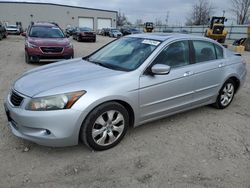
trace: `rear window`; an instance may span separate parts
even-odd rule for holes
[[[82,30],[83,32],[86,31],[91,32],[93,30],[90,28],[84,27],[86,28],[79,28],[81,32]]]
[[[193,44],[195,52],[195,61],[196,63],[208,61],[217,59],[216,58],[216,54],[214,44],[210,42],[204,41],[193,41]]]

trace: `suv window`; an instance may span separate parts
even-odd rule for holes
[[[189,46],[188,41],[180,41],[172,43],[168,46],[158,55],[154,61],[154,64],[164,64],[168,65],[172,67],[178,67],[187,65],[190,63],[189,58]]]
[[[193,41],[193,44],[195,52],[195,61],[196,63],[208,61],[217,59],[216,58],[216,54],[215,51],[214,44],[206,41]]]
[[[217,56],[217,59],[223,59],[223,49],[219,46],[215,44],[215,48]]]

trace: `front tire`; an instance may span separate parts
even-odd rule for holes
[[[31,59],[27,52],[25,52],[25,61],[28,65],[29,64],[31,63]]]
[[[215,104],[214,105],[215,107],[219,109],[223,109],[229,106],[233,100],[235,93],[235,82],[232,80],[230,79],[226,81],[223,85],[220,91]]]
[[[113,147],[117,145],[122,139],[125,135],[127,131],[129,124],[129,115],[126,109],[120,104],[116,102],[109,102],[101,105],[95,108],[87,117],[82,126],[80,134],[80,139],[89,147],[94,150],[98,150],[99,151],[108,149]]]
[[[80,42],[81,42],[81,40],[79,36],[77,36],[77,41]]]

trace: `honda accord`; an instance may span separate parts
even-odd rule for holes
[[[125,135],[129,126],[133,127],[183,111],[210,104],[219,109],[223,109],[229,106],[238,90],[243,84],[247,74],[245,61],[239,54],[235,54],[211,39],[183,34],[140,34],[123,37],[110,43],[86,57],[63,61],[31,70],[25,73],[13,83],[11,90],[5,101],[5,108],[10,127],[14,135],[47,146],[66,146],[78,144],[79,140],[83,141],[86,145],[95,150],[105,150],[117,145]]]

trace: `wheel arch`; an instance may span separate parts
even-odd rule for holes
[[[88,112],[84,119],[83,119],[80,127],[78,133],[78,140],[80,140],[80,138],[81,130],[87,117],[88,117],[93,110],[102,105],[106,103],[113,102],[115,102],[123,106],[127,111],[129,115],[129,127],[134,127],[135,117],[135,113],[131,105],[127,102],[123,100],[119,99],[116,99],[112,100],[108,100],[103,102],[96,105],[89,111]]]
[[[237,92],[240,87],[240,80],[237,76],[233,75],[230,76],[225,80],[223,84],[228,80],[232,80],[235,84],[235,93],[237,93]]]

